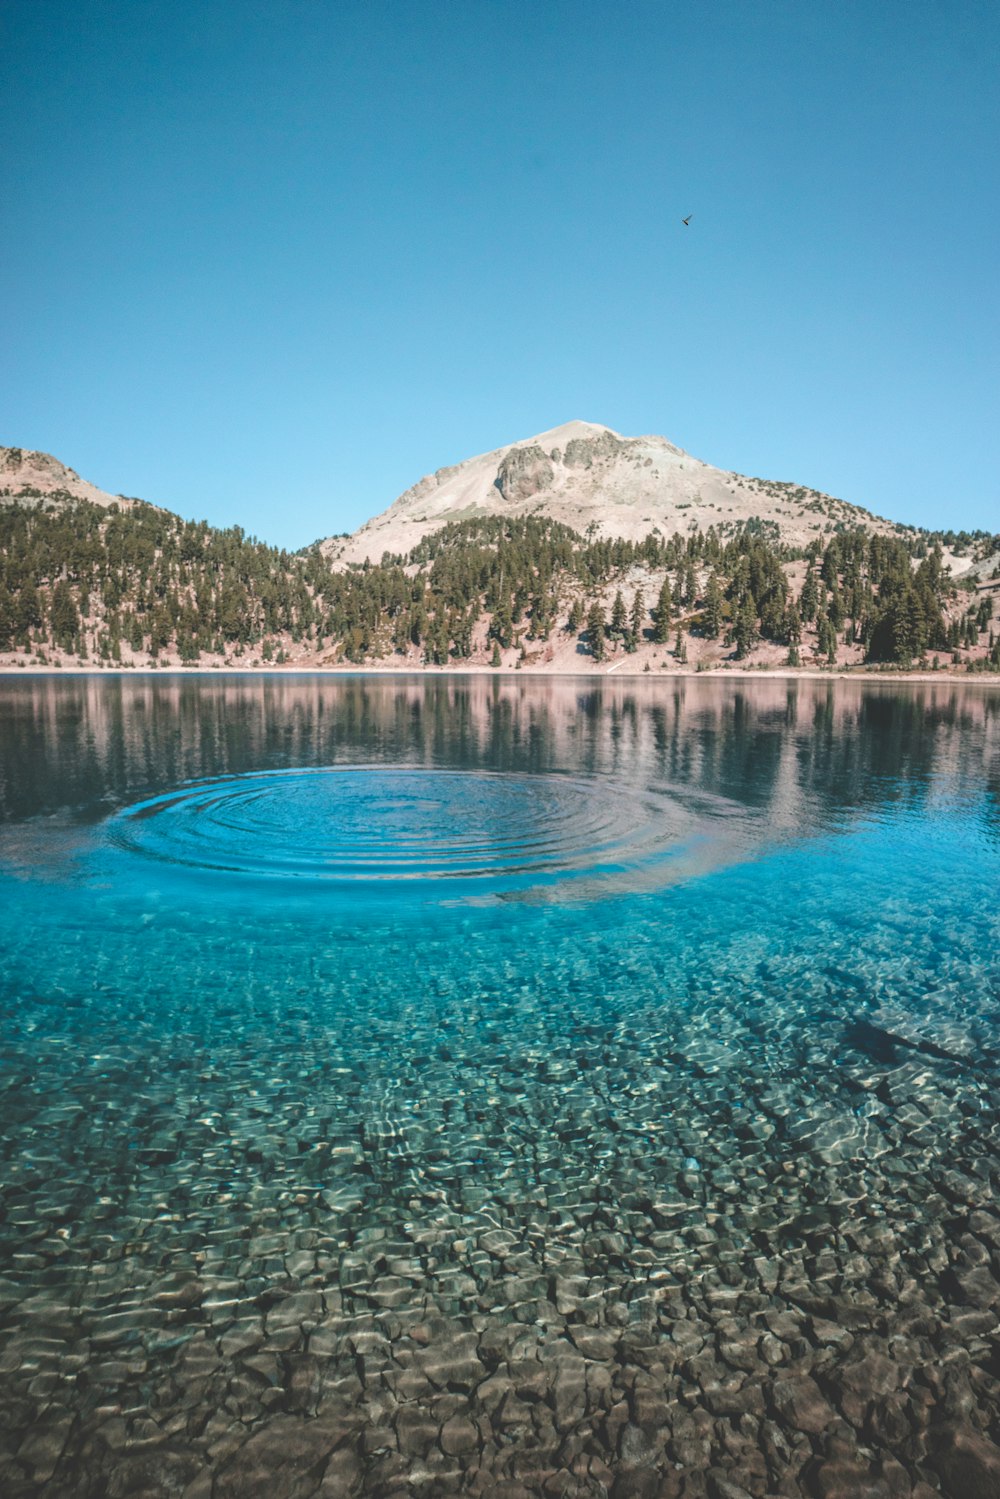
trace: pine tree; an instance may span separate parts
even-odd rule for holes
[[[653,638],[656,644],[666,644],[669,640],[670,627],[673,609],[673,601],[669,575],[665,575],[660,591],[655,612],[655,625]]]
[[[697,599],[697,580],[696,571],[693,562],[689,562],[685,571],[684,580],[684,603],[689,606],[693,606]]]
[[[13,630],[16,637],[27,646],[31,629],[41,629],[43,621],[42,603],[34,582],[29,579],[21,588],[15,599],[13,613]]]
[[[843,606],[841,596],[835,580],[831,590],[828,606],[828,614],[834,629],[838,630],[842,627],[844,620]]]
[[[637,587],[634,596],[631,611],[630,623],[632,636],[637,644],[641,641],[646,618],[646,611],[643,590]]]
[[[676,660],[681,664],[687,664],[688,657],[685,637],[682,628],[679,627],[677,632],[674,652]]]
[[[40,647],[47,641],[114,662],[125,639],[136,656],[248,653],[257,660],[267,639],[273,655],[289,638],[360,661],[422,645],[429,659],[468,658],[484,613],[491,624],[488,648],[517,647],[526,617],[532,638],[545,638],[551,630],[560,596],[572,603],[567,627],[579,634],[588,616],[584,601],[636,566],[657,570],[663,582],[656,609],[648,612],[640,589],[627,613],[620,588],[610,628],[630,651],[651,634],[662,648],[674,637],[677,597],[694,602],[700,572],[707,579],[697,630],[711,639],[733,618],[727,640],[745,653],[759,634],[798,646],[803,622],[786,584],[786,550],[762,534],[744,531],[724,543],[714,530],[666,539],[654,532],[639,543],[590,535],[584,542],[567,528],[532,517],[491,517],[451,524],[427,537],[411,552],[335,573],[316,548],[294,557],[261,544],[235,527],[223,532],[148,509],[102,511],[86,503],[52,512],[16,504],[0,507],[0,647]],[[934,651],[981,648],[987,661],[998,647],[989,598],[955,609],[939,546],[856,531],[809,544],[801,609],[815,621],[818,654],[831,656],[831,642],[861,643],[869,660],[908,662]],[[598,651],[607,646],[608,626],[593,630]]]
[[[590,608],[587,619],[587,630],[591,654],[596,661],[603,661],[605,654],[605,639],[606,625],[604,612],[599,601],[595,601]]]
[[[736,646],[737,659],[745,658],[758,640],[757,621],[751,600],[748,595],[739,606],[734,623],[733,636]]]
[[[9,588],[0,578],[0,650],[7,650],[13,645],[13,601]]]
[[[721,629],[723,613],[723,603],[722,592],[717,574],[713,568],[708,581],[703,618],[703,628],[705,635],[709,638],[717,638]]]
[[[68,583],[62,580],[54,587],[50,607],[50,626],[54,645],[68,650],[72,648],[79,633],[80,623],[77,607]]]
[[[613,603],[609,633],[613,639],[621,639],[624,635],[626,630],[628,617],[624,600],[620,589],[618,589]]]
[[[491,661],[492,668],[498,668],[502,666],[502,661],[499,643],[494,639]]]
[[[790,645],[798,645],[801,640],[801,620],[797,603],[794,598],[789,601],[785,612],[784,625],[784,636]]]
[[[513,611],[509,600],[504,598],[495,612],[490,627],[490,635],[497,639],[502,646],[507,647],[513,644]]]
[[[450,639],[446,618],[441,614],[437,614],[426,635],[424,660],[429,664],[442,665],[446,664],[449,658],[449,649]]]
[[[835,627],[829,617],[821,611],[817,616],[816,626],[817,636],[817,650],[818,654],[826,655],[829,662],[835,665],[837,648],[837,635]]]

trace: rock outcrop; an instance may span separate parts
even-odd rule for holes
[[[22,503],[54,504],[68,500],[85,500],[104,506],[115,504],[127,508],[137,502],[124,496],[111,494],[81,478],[78,473],[48,453],[16,447],[0,447],[0,502],[15,501]]]
[[[495,486],[506,501],[523,500],[551,487],[555,473],[552,462],[536,443],[527,446],[512,448],[499,464]]]

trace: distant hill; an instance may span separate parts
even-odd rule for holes
[[[436,668],[581,672],[796,668],[879,669],[926,665],[986,673],[1000,670],[996,593],[1000,578],[1000,536],[926,532],[895,524],[815,491],[727,474],[692,458],[662,438],[623,438],[605,427],[572,423],[425,478],[351,538],[331,538],[293,555],[247,536],[239,526],[223,530],[93,486],[49,454],[0,448],[0,667],[258,666]]]
[[[0,447],[0,503],[14,501],[24,504],[34,503],[51,505],[70,500],[84,500],[103,507],[115,505],[125,509],[142,502],[126,496],[109,494],[81,477],[78,473],[47,453],[15,447]]]
[[[844,501],[800,485],[752,478],[712,467],[660,436],[625,437],[607,427],[582,421],[572,422],[439,470],[421,480],[348,538],[332,537],[321,543],[324,554],[339,564],[379,561],[385,553],[401,557],[445,524],[473,519],[540,515],[586,534],[639,541],[654,530],[665,536],[714,528],[723,539],[750,525],[789,545],[801,547],[845,528],[860,526],[880,534],[903,534],[911,531]]]

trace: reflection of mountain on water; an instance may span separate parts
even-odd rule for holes
[[[562,770],[615,773],[629,782],[660,780],[734,801],[766,817],[770,831],[788,836],[830,825],[842,817],[897,802],[929,802],[970,787],[989,791],[994,812],[1000,805],[1000,695],[977,685],[822,682],[808,680],[603,682],[486,677],[274,677],[17,679],[0,685],[0,814],[6,821],[67,809],[84,821],[136,797],[194,778],[292,766],[385,762],[527,772]]]

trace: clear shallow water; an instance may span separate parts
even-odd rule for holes
[[[0,988],[3,1010],[0,1362],[6,1406],[4,1492],[252,1494],[434,1492],[703,1493],[736,1478],[750,1494],[932,1493],[997,1430],[997,1075],[1000,1064],[1000,696],[983,689],[774,683],[643,683],[175,678],[13,682],[0,689]]]

